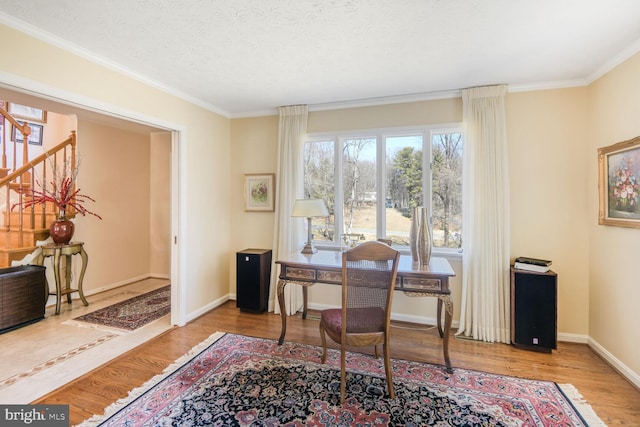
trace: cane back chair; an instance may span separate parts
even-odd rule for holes
[[[390,312],[400,253],[384,243],[371,240],[342,253],[342,304],[340,309],[327,309],[321,311],[320,332],[323,347],[322,364],[326,359],[327,350],[325,334],[341,346],[341,403],[344,403],[346,388],[346,347],[374,346],[376,357],[378,356],[377,345],[382,344],[386,377],[389,397],[394,398],[389,345]]]

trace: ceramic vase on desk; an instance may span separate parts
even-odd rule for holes
[[[58,216],[56,220],[52,222],[49,229],[50,235],[53,241],[57,244],[68,244],[71,240],[73,236],[74,230],[74,223],[65,217],[63,210]]]
[[[432,238],[429,223],[429,219],[427,209],[423,207],[414,207],[412,210],[412,219],[410,231],[410,246],[413,263],[422,266],[428,265],[430,260],[432,248]]]

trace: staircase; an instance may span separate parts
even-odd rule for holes
[[[28,159],[28,137],[31,130],[28,124],[20,125],[5,109],[0,107],[0,114],[5,120],[5,127],[9,121],[23,136],[23,144],[5,140],[4,125],[0,146],[1,152],[0,179],[0,208],[2,209],[3,225],[0,229],[0,268],[11,266],[12,261],[17,261],[32,253],[37,247],[36,242],[46,240],[49,236],[49,225],[57,216],[56,208],[50,204],[37,205],[25,209],[21,203],[29,199],[32,189],[43,191],[51,188],[51,184],[58,165],[62,165],[67,161],[71,161],[71,167],[75,167],[76,136],[73,130],[70,137],[32,160]],[[22,159],[19,158],[17,147],[22,144]],[[6,152],[13,153],[12,158],[7,159]],[[67,212],[67,216],[74,216],[74,212]]]

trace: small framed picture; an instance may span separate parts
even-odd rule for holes
[[[274,211],[275,207],[275,189],[274,184],[275,178],[275,174],[245,174],[244,179],[245,211]]]
[[[634,228],[640,228],[640,136],[636,138],[598,149],[599,177],[599,207],[598,224]]]
[[[19,104],[12,103],[8,103],[8,111],[14,118],[18,118],[30,121],[42,123],[46,123],[47,113],[45,110]]]
[[[28,139],[28,143],[32,145],[42,145],[43,141],[43,125],[28,123],[31,130],[31,134],[30,134]],[[15,126],[12,126],[12,138],[15,142],[22,143],[23,141],[23,136],[22,132],[19,132]],[[22,126],[25,122],[18,121]]]

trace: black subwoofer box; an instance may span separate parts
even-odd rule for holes
[[[511,268],[511,339],[514,346],[530,350],[545,352],[550,352],[557,347],[557,275],[552,271],[540,273]]]
[[[236,298],[237,307],[244,311],[260,313],[267,310],[271,269],[272,251],[265,249],[246,249],[237,253],[237,258],[236,271],[237,275]]]

